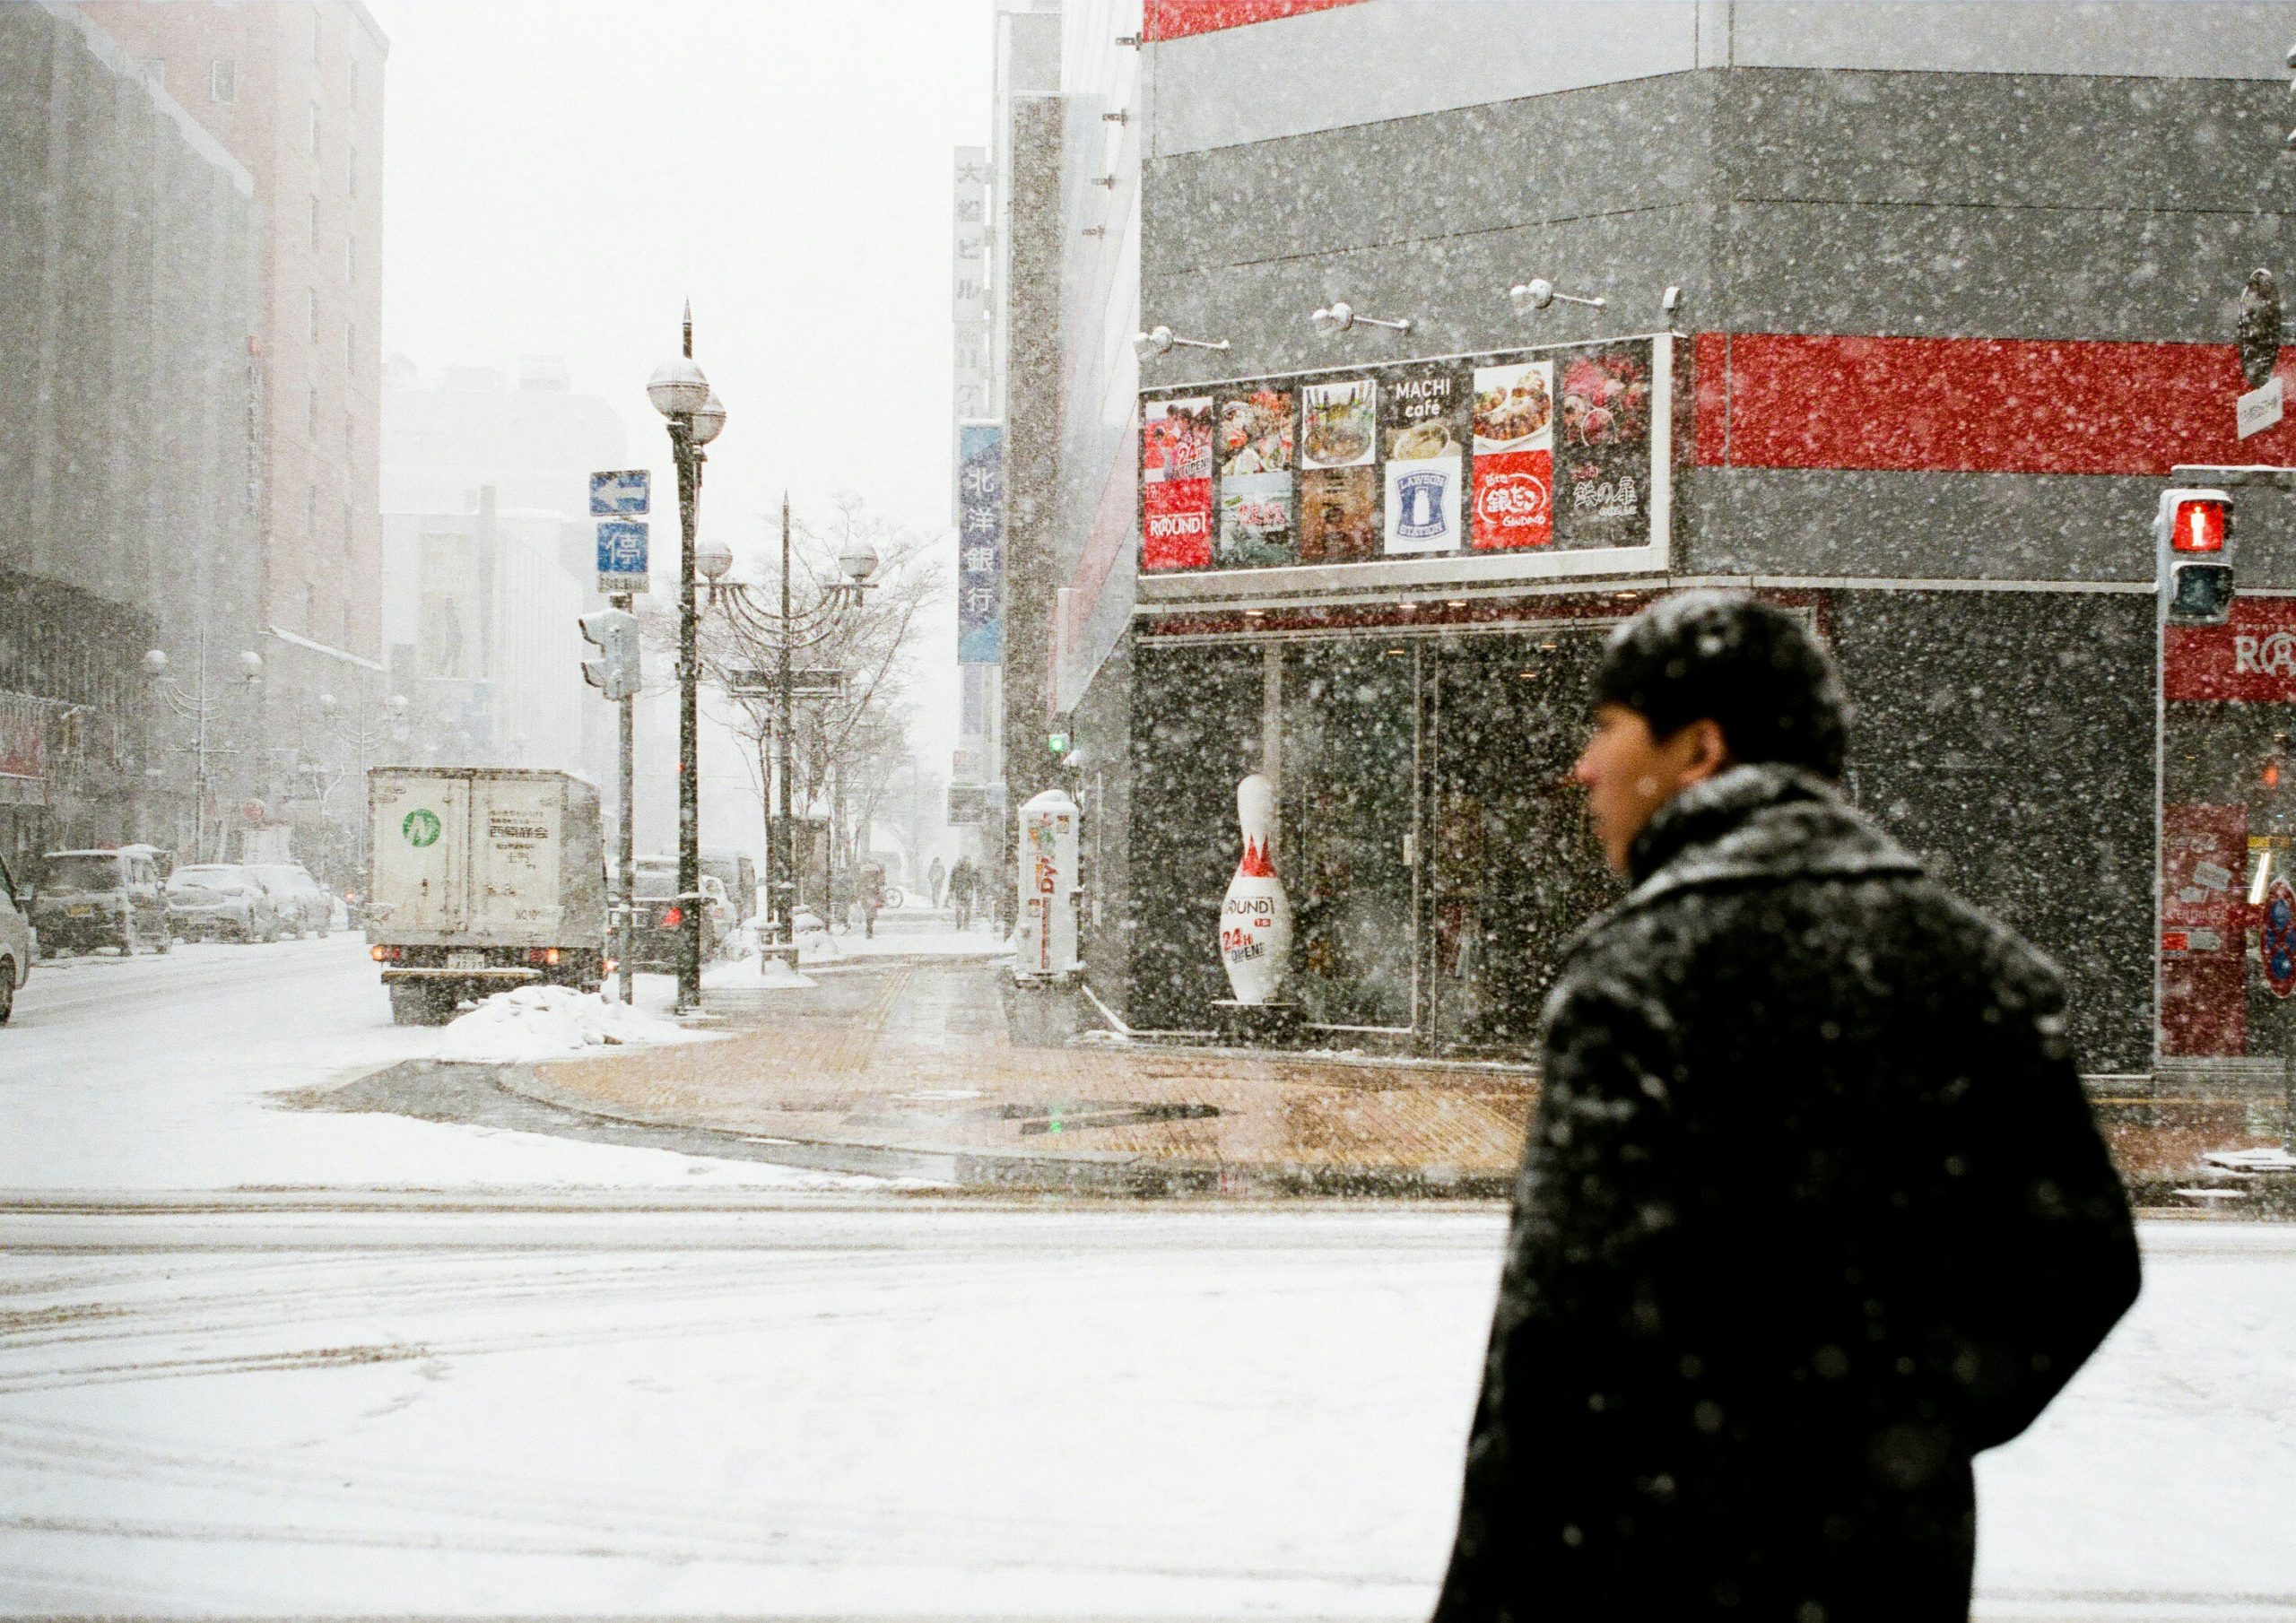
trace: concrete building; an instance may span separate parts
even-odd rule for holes
[[[1838,5],[1719,0],[1634,5],[1409,0],[1153,1],[1067,9],[1060,82],[1038,187],[1057,216],[1009,282],[1010,601],[1006,730],[1013,802],[1057,772],[1086,807],[1087,954],[1095,991],[1136,1028],[1203,1028],[1226,988],[1213,944],[1218,898],[1236,860],[1235,782],[1255,769],[1280,782],[1279,862],[1300,919],[1292,995],[1333,1039],[1440,1051],[1516,1051],[1529,1042],[1560,942],[1613,891],[1563,790],[1599,634],[1656,594],[1701,582],[1750,586],[1805,612],[1841,657],[1864,716],[1850,789],[1958,888],[2030,934],[2066,966],[2083,1063],[2105,1072],[2154,1064],[2152,501],[2176,464],[2291,461],[2296,428],[2235,439],[2232,306],[2251,267],[2284,265],[2296,178],[2280,161],[2291,5]],[[2296,590],[2296,528],[2256,502],[2244,523],[2243,588]],[[2169,786],[2170,809],[2239,800],[2231,747]],[[1156,326],[1231,347],[1133,359],[1131,334]],[[1537,277],[1605,305],[1516,308],[1508,290]],[[1051,729],[1078,746],[1062,768],[1030,742]],[[1309,319],[1342,303],[1395,327]],[[2296,687],[2266,707],[2284,733]]]
[[[260,213],[259,308],[247,350],[257,372],[262,561],[257,608],[264,632],[265,725],[273,766],[267,798],[298,824],[300,848],[340,846],[354,838],[343,814],[319,815],[300,766],[323,694],[352,705],[382,698],[381,513],[378,497],[380,382],[381,221],[385,36],[361,0],[301,0],[251,5],[220,0],[88,0],[80,8],[236,159],[251,179]]]
[[[145,838],[188,852],[202,823],[211,831],[264,780],[257,699],[239,656],[260,649],[262,447],[251,343],[261,330],[261,211],[252,174],[83,7],[16,4],[0,11],[0,487],[12,494],[0,513],[0,849],[13,863],[45,848]],[[170,682],[149,681],[140,662],[153,648],[168,655]]]

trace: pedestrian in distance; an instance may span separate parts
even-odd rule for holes
[[[865,938],[874,938],[874,921],[882,907],[886,881],[886,872],[883,864],[873,861],[864,864],[860,871],[857,901],[860,913]]]
[[[948,892],[954,916],[954,927],[960,933],[969,932],[971,925],[977,884],[977,869],[969,855],[961,855],[950,871],[948,877]]]
[[[2140,1271],[2126,1201],[2090,1112],[2066,1035],[2066,997],[2055,968],[2008,930],[1956,898],[1840,794],[1849,707],[1829,655],[1792,614],[1740,595],[1698,592],[1661,601],[1613,634],[1596,673],[1594,733],[1576,767],[1599,845],[1631,889],[1567,948],[1543,1016],[1541,1095],[1514,1192],[1512,1222],[1437,1623],[1492,1619],[1960,1623],[1969,1616],[1975,1528],[1971,1457],[2025,1430],[2135,1298]]]
[[[936,909],[942,906],[946,871],[942,858],[937,855],[932,859],[927,871],[927,885],[932,906]]]

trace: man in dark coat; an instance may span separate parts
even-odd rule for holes
[[[1457,1538],[1435,1619],[1852,1623],[1967,1619],[1975,1538],[1971,1457],[2023,1431],[2135,1298],[2139,1270],[2128,1211],[2067,1051],[2060,977],[2033,949],[1926,878],[1919,864],[1839,796],[1848,709],[1830,659],[1792,615],[1742,597],[1696,592],[1662,602],[1613,634],[1596,677],[1596,733],[1577,768],[1598,838],[1631,890],[1569,948],[1544,1016],[1542,1094],[1515,1191],[1512,1229],[1467,1457]]]

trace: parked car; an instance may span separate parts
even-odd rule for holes
[[[27,981],[35,954],[35,941],[28,913],[27,898],[17,892],[15,881],[4,859],[0,859],[0,1025],[4,1025],[12,1016],[14,994]]]
[[[166,900],[170,925],[175,934],[187,940],[227,939],[247,942],[278,940],[283,927],[276,901],[252,872],[239,864],[201,864],[178,868],[167,881]]]
[[[677,862],[673,856],[639,856],[634,865],[636,914],[632,927],[631,969],[641,971],[676,973],[682,962],[683,910],[677,907]],[[732,907],[716,875],[703,874],[700,886],[707,899],[703,907],[702,956],[705,963],[720,956],[732,925]]]
[[[246,868],[272,897],[284,927],[300,938],[307,935],[327,936],[333,924],[334,897],[300,864],[247,864]]]
[[[112,946],[126,957],[147,946],[164,953],[171,943],[166,904],[160,881],[160,854],[149,846],[120,848],[58,851],[46,854],[30,911],[42,956]]]

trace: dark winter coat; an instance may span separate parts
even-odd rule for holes
[[[2139,1271],[2128,1213],[2064,1041],[2064,995],[2053,968],[2013,934],[1948,894],[1820,778],[1768,765],[1734,768],[1683,794],[1655,815],[1631,852],[1633,889],[1568,950],[1544,1015],[1543,1092],[1515,1193],[1512,1230],[1466,1464],[1459,1528],[1438,1621],[1752,1619],[1790,1623],[1966,1619],[1973,1549],[1972,1455],[2026,1428],[2135,1298]]]

